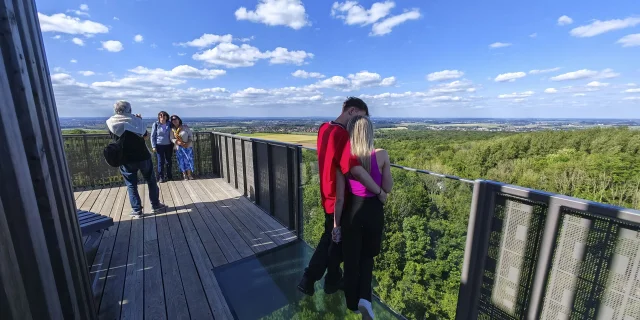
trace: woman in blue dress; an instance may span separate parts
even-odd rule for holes
[[[171,133],[171,141],[173,142],[179,166],[185,180],[193,180],[194,162],[194,157],[192,145],[193,145],[194,137],[193,133],[187,125],[183,124],[181,118],[176,115],[171,115],[171,122],[172,126]]]

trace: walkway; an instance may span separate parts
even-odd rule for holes
[[[79,192],[75,193],[77,208],[113,217],[115,225],[105,232],[84,239],[90,271],[90,279],[100,319],[215,319],[233,319],[232,314],[226,302],[212,268],[224,265],[295,240],[295,235],[240,194],[223,180],[217,178],[187,181],[174,181],[160,185],[162,202],[170,207],[166,212],[155,215],[150,214],[151,206],[144,186],[140,186],[139,190],[145,201],[144,212],[150,216],[140,219],[130,219],[129,214],[131,209],[125,187],[109,188]]]

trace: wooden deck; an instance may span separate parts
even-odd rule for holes
[[[125,187],[110,188],[75,192],[77,208],[113,217],[115,225],[106,231],[84,239],[90,271],[90,280],[100,319],[233,319],[232,315],[227,305],[212,269],[294,240],[296,236],[221,179],[217,178],[187,181],[175,181],[159,184],[161,192],[160,200],[169,207],[166,212],[152,215],[148,196],[144,184],[138,187],[144,203],[144,211],[148,216],[138,219],[130,219],[131,208]]]

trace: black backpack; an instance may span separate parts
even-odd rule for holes
[[[114,141],[110,143],[104,148],[103,153],[106,163],[113,167],[118,167],[123,165],[123,145],[124,135],[119,138],[113,134]]]

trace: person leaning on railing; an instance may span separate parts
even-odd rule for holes
[[[172,166],[173,144],[171,140],[171,132],[172,126],[169,120],[170,116],[167,112],[161,111],[158,115],[158,120],[152,125],[151,138],[151,144],[154,152],[156,153],[158,170],[158,181],[161,183],[172,180]]]
[[[130,103],[126,101],[117,101],[114,106],[114,111],[115,115],[109,118],[106,122],[107,126],[114,141],[117,141],[122,147],[121,158],[119,162],[119,167],[126,184],[132,209],[131,217],[140,217],[143,213],[143,208],[138,189],[138,171],[140,171],[147,182],[150,200],[154,214],[167,207],[159,201],[159,191],[153,170],[153,165],[149,151],[145,141],[149,135],[143,122],[140,114],[133,115],[131,109]]]
[[[191,130],[187,125],[183,123],[180,117],[176,115],[171,115],[171,122],[172,126],[170,138],[174,145],[179,166],[185,180],[192,180],[193,178],[192,172],[194,171],[194,157],[192,145],[194,140],[194,136]]]

